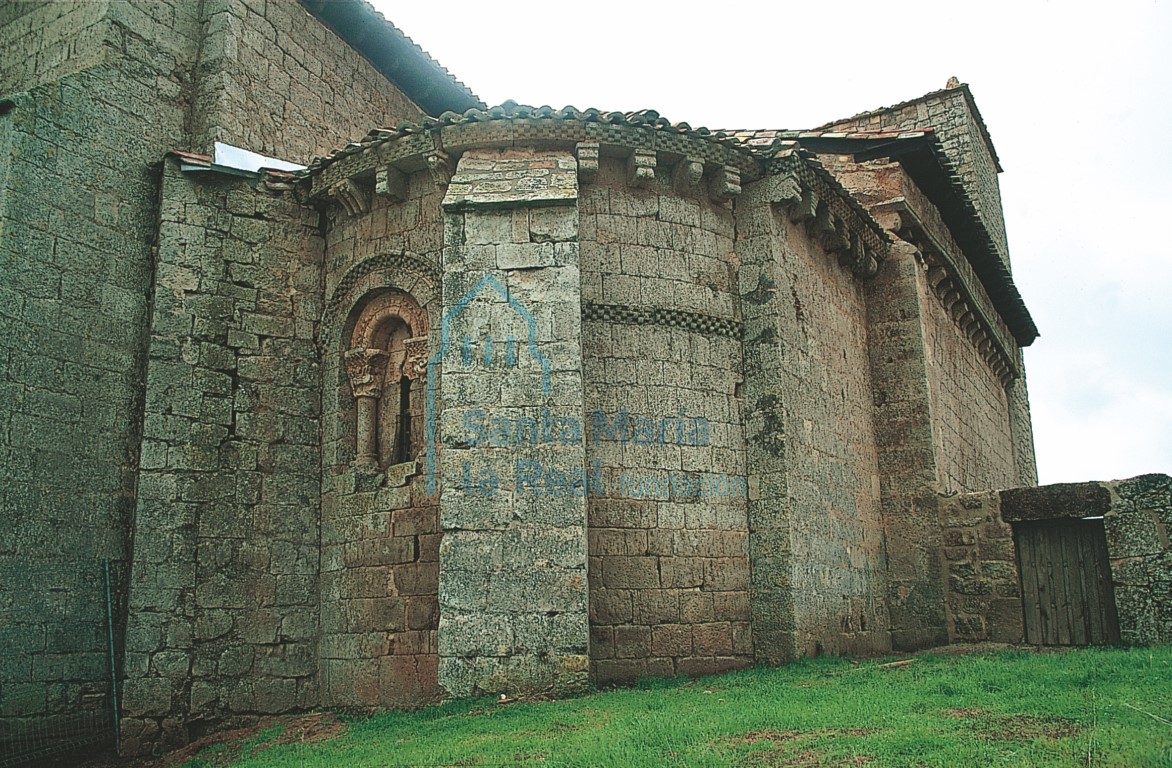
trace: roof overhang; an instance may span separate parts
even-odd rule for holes
[[[835,135],[817,131],[799,133],[796,137],[799,144],[816,153],[851,155],[856,162],[880,159],[889,159],[898,162],[921,191],[936,205],[944,222],[961,248],[989,297],[1019,345],[1028,346],[1038,337],[1039,332],[1014,282],[1006,262],[965,189],[962,179],[948,158],[933,130],[921,130],[896,134],[890,133],[874,136],[858,133]]]
[[[404,94],[429,115],[437,116],[447,111],[461,113],[472,108],[481,108],[485,106],[475,94],[431,57],[365,0],[299,0],[306,10],[327,25],[355,50],[363,56],[382,74],[402,90]]]

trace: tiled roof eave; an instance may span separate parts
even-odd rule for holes
[[[298,0],[303,7],[342,38],[348,45],[364,57],[385,77],[394,83],[417,105],[430,115],[453,109],[460,110],[485,106],[470,89],[384,16],[366,0]]]
[[[402,123],[394,128],[382,128],[371,130],[363,139],[333,151],[329,156],[314,158],[302,175],[312,177],[345,158],[412,135],[425,134],[452,126],[468,126],[473,124],[509,120],[588,123],[606,126],[643,129],[667,136],[677,136],[711,142],[724,147],[730,154],[744,157],[748,163],[760,163],[760,158],[736,141],[722,132],[712,131],[702,127],[693,128],[688,123],[671,123],[652,109],[633,112],[606,112],[595,109],[579,110],[573,106],[557,109],[548,106],[536,107],[507,103],[487,109],[470,109],[461,114],[446,112],[435,118],[426,118],[417,123]]]
[[[1038,337],[1039,332],[1015,284],[998,245],[989,232],[967,190],[958,170],[946,154],[938,136],[930,129],[897,133],[893,132],[858,132],[846,134],[819,130],[800,132],[808,146],[815,151],[820,143],[825,151],[868,156],[886,156],[901,163],[913,180],[941,211],[947,226],[966,255],[986,292],[994,303],[1019,345],[1028,346]],[[885,141],[872,153],[867,153],[866,142]],[[860,144],[856,152],[843,148],[843,142]],[[900,144],[907,144],[906,150],[896,148]]]

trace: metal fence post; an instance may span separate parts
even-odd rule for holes
[[[120,731],[120,716],[118,698],[118,690],[115,647],[115,636],[112,606],[112,592],[110,566],[110,560],[105,558],[104,563],[108,636],[108,645],[110,668],[112,720],[114,727],[114,738],[116,755],[121,756]]]

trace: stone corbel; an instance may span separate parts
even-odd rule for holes
[[[856,276],[863,277],[872,277],[878,272],[878,263],[871,252],[866,246],[861,236],[856,233],[851,233],[849,247],[845,253],[849,253],[849,267]]]
[[[406,359],[404,365],[404,374],[413,380],[419,380],[426,376],[428,361],[428,336],[408,338],[405,342]]]
[[[806,186],[801,189],[799,199],[790,207],[789,216],[792,223],[799,223],[811,220],[816,216],[818,210],[821,206],[821,201],[812,186]]]
[[[704,171],[704,166],[702,161],[698,159],[685,157],[678,162],[673,170],[672,180],[674,190],[681,195],[690,195],[697,189],[702,179]]]
[[[975,328],[979,327],[979,321],[976,315],[970,310],[961,316],[958,322],[963,332],[967,335],[971,334]]]
[[[596,142],[581,142],[576,145],[576,153],[578,165],[578,173],[580,181],[590,181],[596,176],[599,170],[600,144]]]
[[[850,241],[844,222],[830,210],[829,206],[824,202],[819,205],[811,227],[812,233],[827,253],[836,253],[849,249]]]
[[[934,291],[939,291],[941,286],[948,278],[948,272],[943,266],[930,266],[927,272],[927,281]]]
[[[865,277],[873,277],[878,274],[880,262],[880,258],[876,254],[875,250],[870,246],[865,246],[865,251],[867,260],[865,268],[860,274]]]
[[[433,182],[438,189],[446,189],[450,182],[453,172],[452,162],[448,154],[439,150],[434,150],[426,155],[425,160],[426,166]]]
[[[802,200],[802,188],[797,179],[790,175],[772,175],[766,179],[766,197],[769,203],[791,208]]]
[[[646,187],[654,181],[657,162],[656,154],[653,150],[635,149],[628,160],[628,183],[634,187]]]
[[[718,168],[712,177],[709,188],[709,197],[715,201],[723,202],[741,194],[741,177],[738,169],[726,165]]]
[[[343,206],[349,215],[353,216],[368,212],[370,205],[368,195],[352,179],[345,179],[330,186],[328,190],[328,195]]]
[[[401,202],[407,199],[407,176],[389,164],[376,169],[375,193],[381,197],[385,197],[395,202]]]
[[[954,304],[951,310],[951,317],[956,324],[963,316],[971,312],[971,307],[966,299],[962,296],[961,300]]]

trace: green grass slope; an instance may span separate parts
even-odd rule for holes
[[[1172,648],[1148,649],[1090,649],[1042,653],[1018,650],[960,656],[918,656],[904,665],[825,658],[772,669],[755,669],[699,680],[649,680],[632,689],[606,691],[567,700],[503,704],[488,700],[454,702],[409,713],[388,713],[347,721],[343,734],[332,739],[298,743],[279,738],[284,726],[277,724],[238,744],[212,746],[181,765],[190,768],[231,765],[237,768],[383,768],[387,766],[940,766],[1069,766],[1172,767]]]

